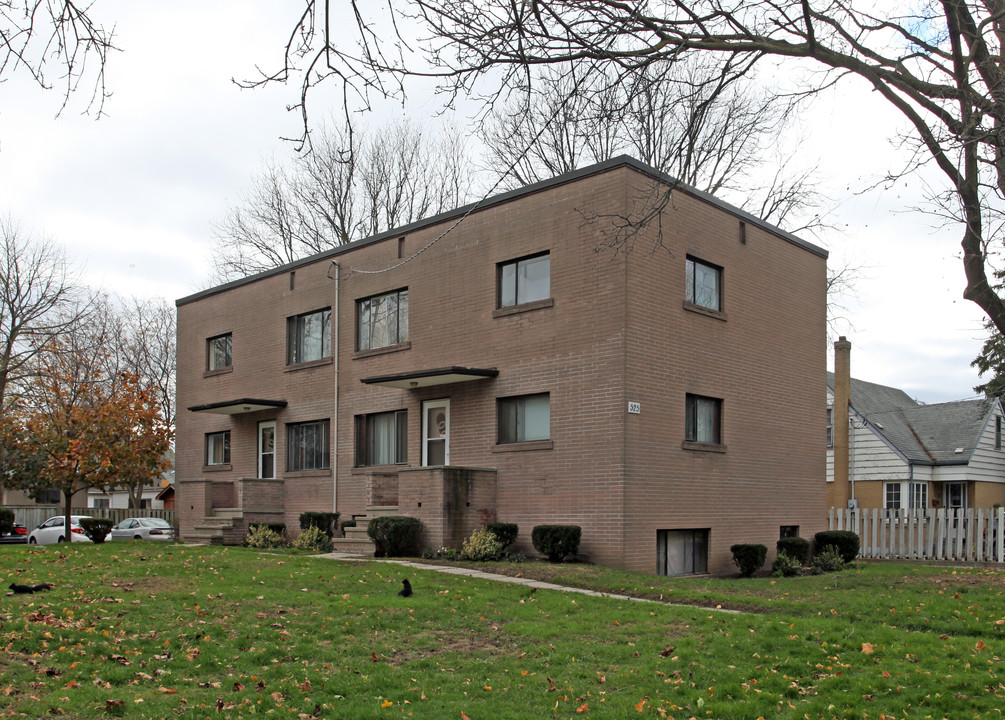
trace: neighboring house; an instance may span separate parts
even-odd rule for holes
[[[640,218],[667,189],[668,178],[624,156],[376,236],[291,264],[178,300],[177,508],[182,536],[188,540],[239,542],[249,522],[278,521],[295,530],[304,510],[337,510],[345,520],[393,512],[421,519],[425,547],[456,546],[488,520],[519,524],[518,550],[531,553],[530,532],[539,523],[582,526],[581,551],[598,563],[660,574],[733,573],[729,545],[748,541],[773,547],[780,535],[810,536],[827,525],[819,389],[825,378],[826,252],[703,193],[678,185],[663,209],[623,248],[609,247],[625,218]]]
[[[918,403],[901,390],[851,378],[850,385],[848,488],[840,488],[834,481],[834,423],[839,422],[834,411],[835,375],[828,372],[828,443],[827,464],[828,498],[830,506],[846,507],[848,499],[854,499],[859,507],[892,509],[923,508],[989,508],[996,504],[1005,504],[1005,451],[1002,446],[1003,409],[999,400],[985,398],[927,405]]]
[[[164,457],[169,464],[155,484],[144,486],[141,491],[141,509],[168,509],[164,502],[163,494],[165,489],[172,486],[174,479],[174,466],[175,458],[174,451],[169,449]],[[124,509],[129,508],[130,498],[128,490],[124,489],[117,489],[106,491],[99,488],[88,488],[87,493],[87,508],[101,508]]]

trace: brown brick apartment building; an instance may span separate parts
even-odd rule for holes
[[[825,461],[820,390],[826,382],[825,308],[826,252],[703,193],[679,186],[664,209],[624,248],[609,247],[620,218],[642,215],[666,178],[636,161],[622,157],[178,300],[177,502],[182,534],[192,538],[224,525],[224,541],[237,541],[249,521],[276,520],[296,529],[301,511],[337,509],[345,520],[379,506],[422,519],[427,546],[455,546],[486,520],[518,523],[520,549],[531,553],[530,532],[537,523],[580,524],[583,552],[596,562],[653,573],[731,573],[729,545],[739,542],[773,544],[782,532],[809,536],[825,525]]]

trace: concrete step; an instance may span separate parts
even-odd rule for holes
[[[371,541],[367,538],[362,539],[352,538],[337,538],[333,540],[333,550],[343,552],[353,553],[372,556],[375,551],[375,547]]]
[[[244,513],[243,508],[237,507],[233,508],[213,508],[213,517],[218,518],[223,518],[236,519],[242,517]]]
[[[399,510],[398,506],[367,506],[365,518],[360,518],[357,522],[365,527],[365,522],[359,522],[364,519],[367,520],[377,517],[398,515]]]

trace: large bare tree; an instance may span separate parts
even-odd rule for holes
[[[493,108],[480,128],[487,153],[486,167],[505,169],[511,186],[526,185],[626,153],[688,185],[730,201],[768,221],[794,232],[819,227],[821,215],[813,212],[821,198],[811,177],[813,168],[792,162],[791,153],[778,152],[780,140],[790,128],[792,103],[746,83],[751,70],[748,64],[713,62],[713,58],[699,57],[679,63],[660,62],[640,69],[626,78],[618,73],[602,72],[581,77],[573,67],[569,73],[546,67],[527,94],[520,94],[506,105]]]
[[[309,152],[295,153],[286,164],[269,163],[253,180],[250,188],[217,228],[212,248],[217,281],[225,281],[260,272],[448,209],[464,203],[471,188],[470,167],[460,134],[450,129],[434,136],[408,121],[398,121],[371,131],[346,125],[326,125],[313,133]]]
[[[747,0],[547,0],[481,0],[408,0],[380,7],[392,16],[384,25],[365,15],[354,1],[346,18],[328,18],[323,9],[341,13],[344,7],[307,0],[287,49],[285,72],[301,63],[303,93],[329,78],[344,83],[344,92],[367,100],[372,94],[402,94],[412,79],[435,77],[449,94],[498,98],[498,93],[527,88],[537,66],[577,67],[577,72],[617,73],[626,78],[657,61],[679,62],[691,54],[714,54],[749,62],[770,58],[813,64],[825,72],[806,75],[803,92],[812,94],[851,77],[863,81],[900,113],[910,130],[903,139],[915,151],[904,173],[930,163],[939,169],[946,184],[931,197],[938,211],[959,228],[966,281],[963,296],[980,306],[999,330],[1005,330],[1005,300],[989,283],[1002,248],[1005,195],[1005,8],[999,0],[941,0],[897,5],[853,0]],[[333,41],[328,28],[344,26],[347,21],[355,27],[355,42]]]
[[[105,67],[109,52],[113,50],[113,31],[102,26],[92,13],[92,3],[78,4],[69,0],[0,0],[0,83],[16,73],[29,76],[34,83],[45,90],[59,86],[63,95],[63,109],[74,92],[82,89],[90,95],[87,108],[101,114],[104,102],[109,95],[105,83]]]
[[[76,268],[68,261],[62,248],[50,239],[32,234],[10,216],[0,219],[0,418],[8,405],[12,388],[31,379],[36,370],[35,359],[48,346],[52,339],[69,331],[89,312]]]

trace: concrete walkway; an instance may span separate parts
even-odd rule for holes
[[[335,552],[314,556],[322,558],[345,561],[390,563],[426,571],[433,571],[447,574],[520,585],[536,589],[551,590],[566,593],[573,593],[590,596],[663,605],[674,605],[731,614],[743,614],[741,611],[703,606],[686,605],[599,591],[556,584],[524,577],[519,577],[490,573],[474,569],[454,566],[434,565],[399,559],[379,558],[359,554],[340,552]]]

